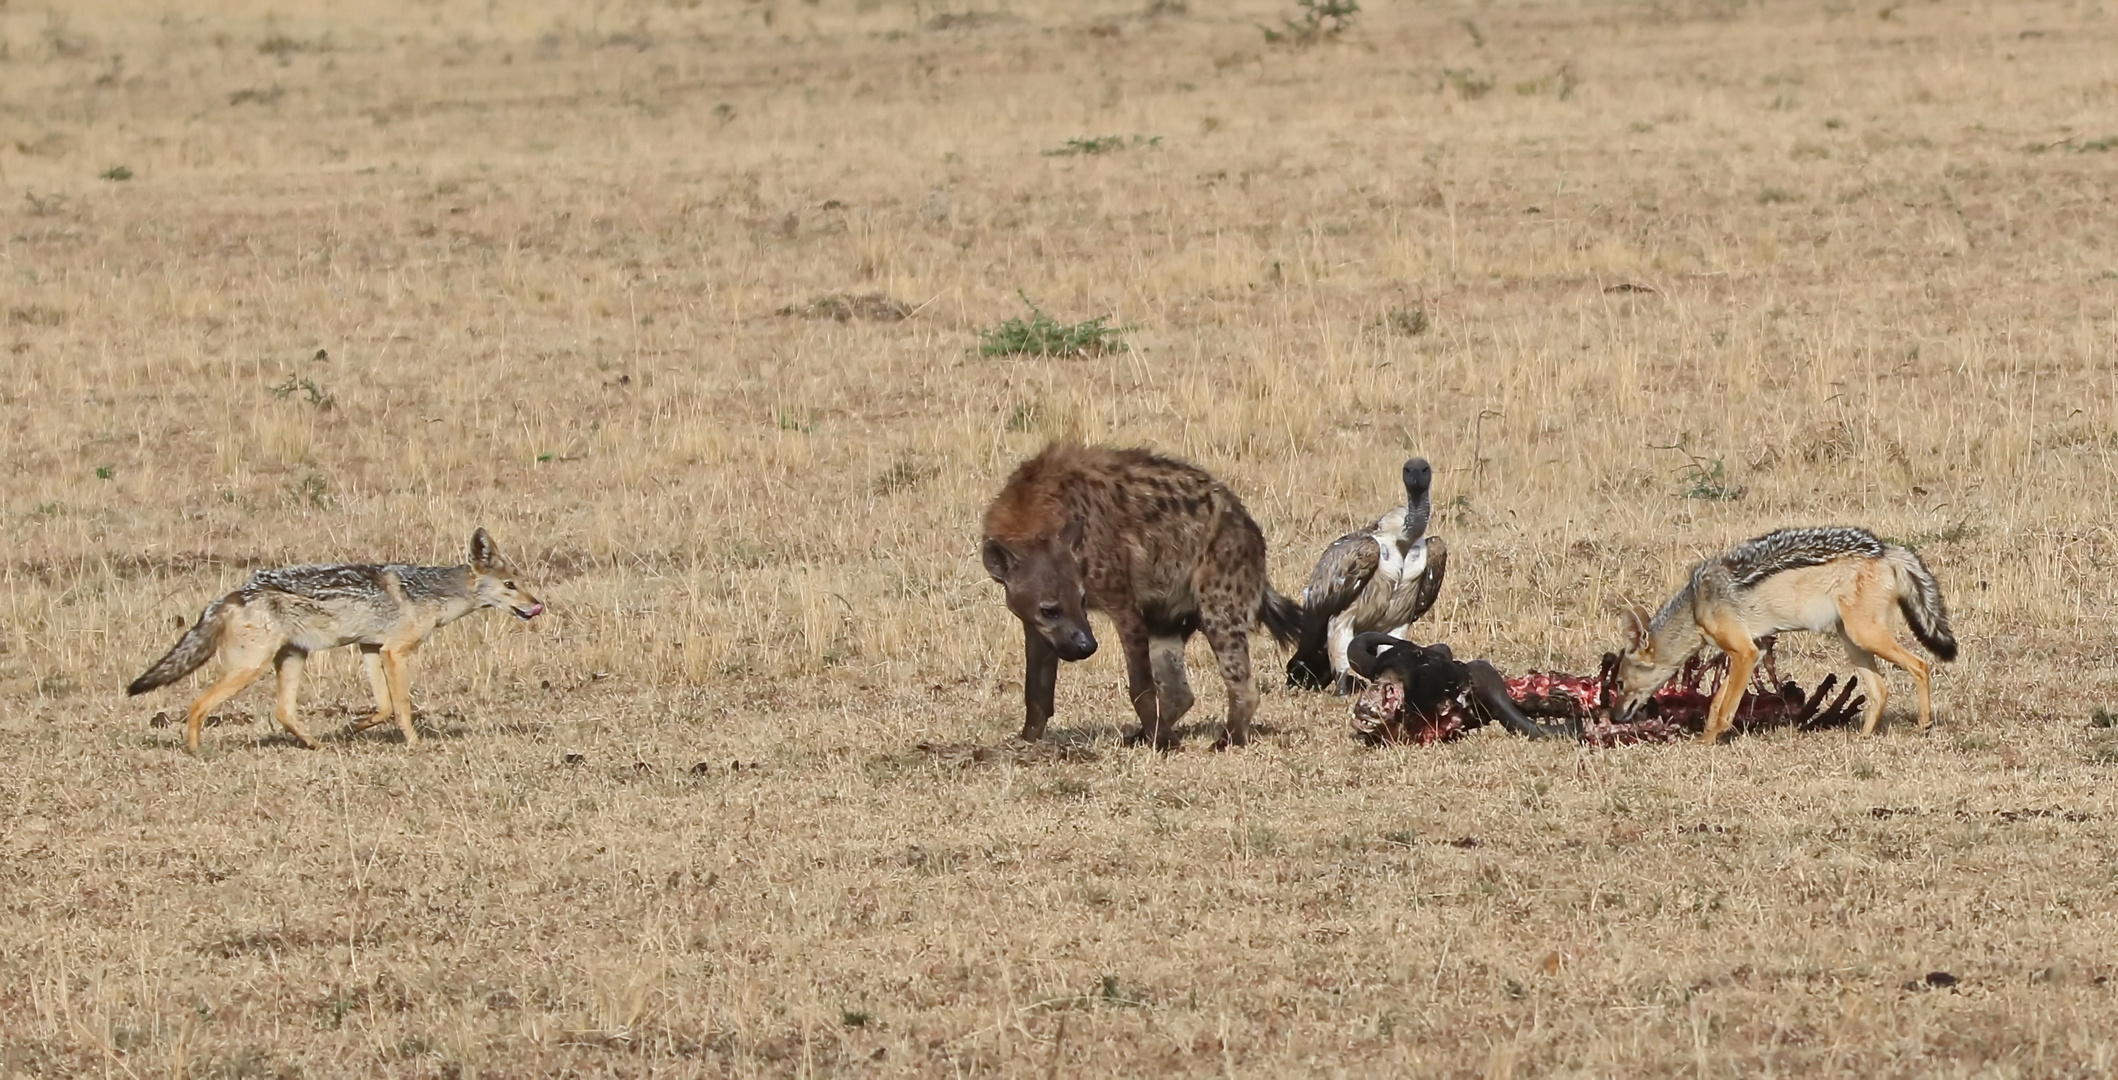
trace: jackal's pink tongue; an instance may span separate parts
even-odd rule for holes
[[[545,610],[545,606],[540,602],[532,605],[525,618],[533,618],[540,614]]]

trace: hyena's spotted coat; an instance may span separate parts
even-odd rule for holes
[[[1301,609],[1268,584],[1264,534],[1227,486],[1192,464],[1142,450],[1055,444],[1020,465],[985,513],[983,558],[988,571],[1007,589],[1007,603],[1025,627],[1025,740],[1040,737],[1052,713],[1058,661],[1085,659],[1097,648],[1085,613],[1094,609],[1110,616],[1125,651],[1132,702],[1141,723],[1140,738],[1162,749],[1175,744],[1174,726],[1194,701],[1184,673],[1184,643],[1194,631],[1203,633],[1217,658],[1229,695],[1225,743],[1244,744],[1258,699],[1249,658],[1249,633],[1260,621],[1285,645],[1299,632]]]

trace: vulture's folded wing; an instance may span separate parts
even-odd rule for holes
[[[1302,606],[1311,619],[1326,619],[1349,606],[1371,580],[1380,563],[1380,549],[1377,541],[1367,530],[1344,535],[1328,546],[1320,558],[1303,593]]]
[[[1425,567],[1419,581],[1419,588],[1414,606],[1407,622],[1418,621],[1432,606],[1438,597],[1445,575],[1447,559],[1447,548],[1441,537],[1428,537],[1422,543],[1425,549]]]

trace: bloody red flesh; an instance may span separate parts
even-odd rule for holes
[[[1674,741],[1703,732],[1712,700],[1728,673],[1725,654],[1706,661],[1694,656],[1640,708],[1622,719],[1614,705],[1620,698],[1617,656],[1606,654],[1598,676],[1535,671],[1504,680],[1508,696],[1526,716],[1542,721],[1556,721],[1578,731],[1581,743],[1602,746]],[[1797,682],[1780,680],[1770,640],[1735,711],[1732,724],[1741,732],[1786,727],[1804,730],[1852,725],[1861,715],[1866,698],[1856,695],[1858,678],[1850,678],[1832,695],[1838,676],[1828,675],[1807,694]],[[1461,694],[1427,710],[1405,709],[1402,688],[1392,695],[1387,682],[1372,684],[1356,706],[1355,731],[1377,741],[1431,743],[1455,738],[1479,723]]]

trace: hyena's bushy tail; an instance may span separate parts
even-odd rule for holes
[[[1290,685],[1300,689],[1321,690],[1330,684],[1332,674],[1327,642],[1329,619],[1320,613],[1303,609],[1298,617],[1299,626],[1293,655],[1287,663],[1286,672]],[[1286,603],[1293,605],[1294,601],[1281,597]]]
[[[1958,644],[1951,629],[1942,595],[1936,580],[1916,553],[1908,549],[1892,546],[1888,555],[1899,576],[1898,600],[1901,611],[1914,635],[1934,656],[1945,662],[1955,660],[1958,654]]]
[[[1259,618],[1273,638],[1283,646],[1293,646],[1301,635],[1304,614],[1302,607],[1294,600],[1279,593],[1268,584],[1259,611]]]
[[[127,695],[138,695],[175,682],[203,666],[217,651],[223,631],[228,598],[223,598],[209,605],[197,621],[161,659],[127,686]]]

